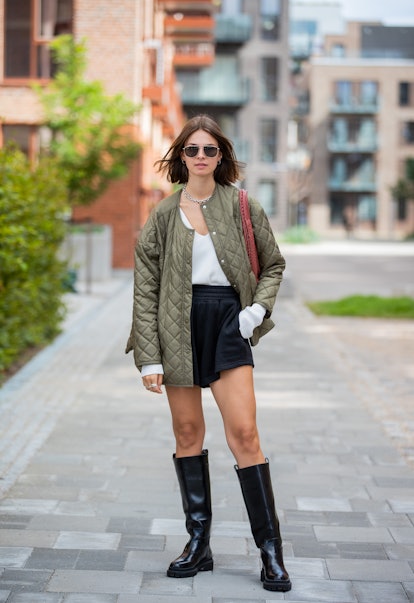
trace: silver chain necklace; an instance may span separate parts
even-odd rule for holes
[[[214,197],[215,193],[215,188],[213,191],[211,195],[205,199],[199,200],[191,196],[189,192],[187,191],[187,187],[185,184],[182,190],[187,199],[199,205],[200,205],[209,201]]]

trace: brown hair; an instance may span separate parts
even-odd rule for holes
[[[214,119],[205,114],[201,114],[190,119],[186,124],[167,152],[161,160],[156,161],[154,165],[158,165],[158,171],[166,172],[170,182],[183,184],[188,181],[188,171],[186,166],[182,161],[181,153],[186,142],[191,135],[198,130],[202,130],[207,132],[216,139],[222,155],[221,162],[217,167],[214,173],[214,179],[218,184],[227,185],[236,182],[239,176],[241,165],[237,160],[233,146],[231,142],[223,133],[219,126]]]

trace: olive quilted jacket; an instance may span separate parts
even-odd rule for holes
[[[192,251],[194,232],[183,224],[179,210],[180,191],[162,200],[153,210],[136,245],[135,255],[133,317],[131,333],[127,343],[126,354],[133,349],[135,363],[140,371],[143,365],[162,363],[164,370],[164,383],[168,385],[193,386],[193,377],[190,320],[192,300]],[[258,284],[251,270],[244,242],[239,206],[238,188],[231,186],[217,185],[215,197],[201,206],[219,260],[228,280],[239,294],[242,308],[255,302],[259,303],[267,309],[266,316],[261,326],[256,328],[250,341],[252,346],[275,325],[270,318],[286,263],[279,250],[265,212],[258,202],[249,197],[249,204],[261,269],[260,279]]]

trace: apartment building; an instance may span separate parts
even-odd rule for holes
[[[212,0],[193,1],[157,0],[4,0],[0,0],[0,144],[13,139],[31,157],[35,156],[45,139],[41,109],[31,88],[32,81],[47,83],[54,72],[48,45],[53,37],[62,33],[72,33],[77,40],[85,39],[87,47],[87,77],[92,80],[101,80],[108,95],[121,93],[141,107],[132,128],[135,136],[142,144],[142,151],[125,178],[112,184],[102,197],[91,206],[75,208],[74,220],[88,220],[111,225],[113,241],[113,267],[132,267],[134,242],[152,207],[163,195],[170,191],[170,184],[154,170],[153,162],[162,156],[183,125],[184,115],[175,76],[175,65],[185,63],[198,69],[214,61],[214,44],[205,41],[206,35],[211,41],[215,25],[211,17],[214,8]],[[207,18],[200,24],[199,7]],[[179,28],[186,32],[183,40],[178,32]],[[184,39],[191,37],[191,44]]]
[[[246,164],[241,185],[260,201],[277,231],[287,226],[286,155],[286,139],[289,110],[288,49],[288,0],[223,0],[218,2],[215,17],[215,59],[212,65],[201,71],[196,72],[190,67],[177,66],[177,78],[180,84],[184,110],[189,116],[202,112],[212,115],[220,124],[225,132],[233,141],[238,159]]]
[[[406,59],[339,59],[326,57],[313,59],[310,68],[310,88],[311,108],[309,116],[310,144],[313,159],[312,180],[308,210],[308,224],[324,234],[342,234],[344,229],[360,236],[378,238],[401,238],[414,231],[414,206],[406,200],[395,200],[390,189],[405,173],[414,157],[414,61]]]
[[[292,118],[297,127],[298,134],[292,146],[295,150],[305,148],[309,154],[311,169],[305,173],[306,186],[297,194],[295,182],[290,180],[290,198],[298,201],[303,211],[304,222],[323,235],[332,237],[357,236],[365,238],[402,238],[414,232],[414,204],[406,199],[394,199],[391,189],[399,179],[413,173],[414,157],[414,60],[414,28],[383,26],[377,22],[369,23],[349,22],[342,32],[338,31],[324,36],[322,45],[312,45],[313,53],[310,57],[302,56],[298,71],[292,75],[294,87]]]

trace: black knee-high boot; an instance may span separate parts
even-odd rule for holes
[[[173,458],[181,493],[183,508],[186,519],[186,528],[190,538],[181,555],[171,563],[167,571],[167,576],[179,578],[195,576],[199,571],[213,570],[213,559],[209,543],[212,517],[210,484],[208,458],[208,450],[203,450],[201,455],[187,457]]]
[[[235,466],[249,518],[252,532],[256,545],[260,549],[262,562],[261,579],[266,590],[287,592],[291,589],[291,583],[283,562],[282,545],[278,517],[275,509],[274,498],[268,460],[266,463],[252,466],[241,469]]]

